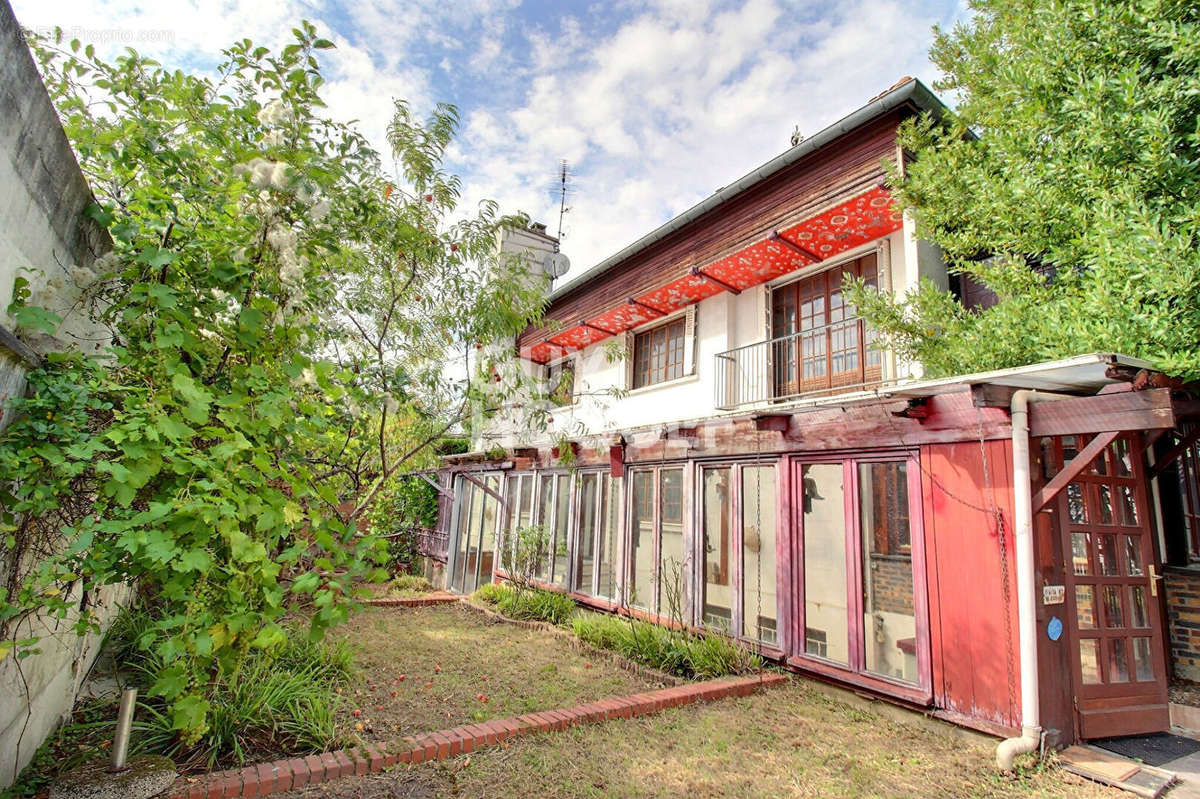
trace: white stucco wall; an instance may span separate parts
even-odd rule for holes
[[[695,369],[679,380],[630,391],[615,397],[612,391],[624,387],[626,363],[608,359],[614,339],[598,342],[570,356],[576,360],[576,403],[553,410],[553,424],[550,432],[535,434],[521,426],[521,412],[498,415],[475,442],[479,450],[496,445],[545,444],[562,435],[577,439],[696,420],[718,415],[715,355],[729,349],[766,340],[766,286],[759,285],[737,295],[723,292],[696,304]],[[911,220],[906,218],[904,228],[884,238],[848,252],[836,260],[833,265],[878,249],[882,266],[887,265],[884,287],[900,294],[916,286],[922,275],[945,285],[945,268],[937,249],[915,239]],[[889,353],[884,360],[884,379],[918,378],[920,371],[914,364],[898,363]],[[778,286],[796,279],[796,273],[771,282]],[[542,367],[525,364],[527,374],[537,374]],[[644,326],[652,327],[665,321],[659,319]]]

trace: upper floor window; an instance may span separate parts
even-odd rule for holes
[[[685,373],[685,319],[681,317],[667,323],[635,335],[633,356],[634,372],[633,388],[639,388],[683,377]]]
[[[575,365],[574,360],[568,358],[547,366],[547,392],[552,403],[559,406],[572,404],[574,399]]]

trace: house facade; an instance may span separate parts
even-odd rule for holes
[[[543,524],[554,542],[537,578],[588,606],[730,636],[782,665],[1005,737],[1000,759],[1043,745],[1168,727],[1167,682],[1182,657],[1168,627],[1163,566],[1200,539],[1195,508],[1195,403],[1146,364],[1118,355],[1098,354],[986,374],[932,380],[882,346],[842,293],[846,277],[900,293],[926,278],[955,289],[935,248],[918,240],[911,220],[895,210],[886,185],[885,160],[904,167],[895,132],[903,119],[944,109],[922,83],[909,79],[639,240],[551,295],[546,325],[525,330],[514,343],[526,373],[542,381],[553,407],[550,430],[528,430],[517,409],[492,416],[475,431],[475,452],[445,459],[441,525],[448,538],[447,588],[464,594],[504,574],[499,553],[520,526]]]

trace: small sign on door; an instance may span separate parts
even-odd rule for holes
[[[1043,585],[1043,605],[1050,605],[1063,604],[1065,600],[1065,585]]]

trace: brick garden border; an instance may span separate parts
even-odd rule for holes
[[[608,699],[564,709],[545,711],[441,730],[390,742],[369,743],[359,747],[247,766],[243,768],[211,773],[197,778],[179,778],[165,796],[169,799],[251,799],[350,776],[379,772],[401,763],[415,764],[445,759],[472,752],[508,739],[545,732],[562,731],[579,725],[654,714],[668,708],[732,697],[742,697],[789,680],[785,674],[764,672],[752,677],[729,678],[689,684]]]

